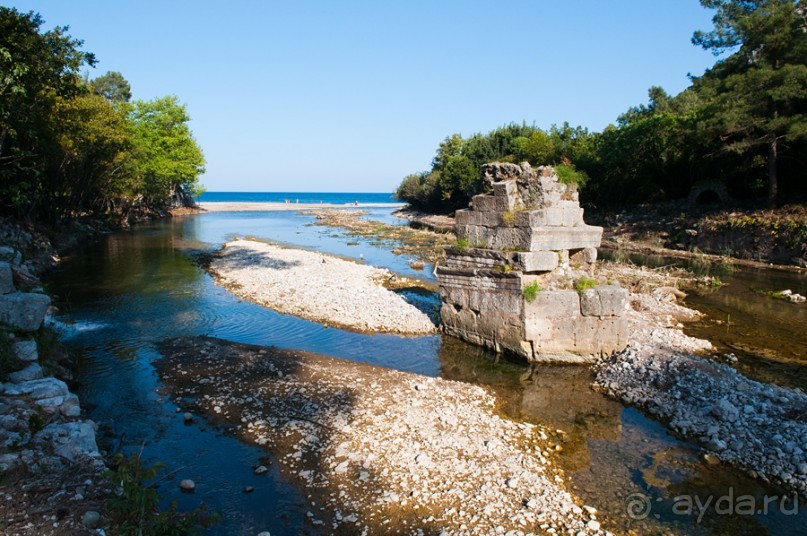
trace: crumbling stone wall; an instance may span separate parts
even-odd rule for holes
[[[528,164],[493,163],[482,167],[487,193],[473,196],[471,208],[457,211],[456,218],[457,247],[447,249],[445,261],[437,267],[442,303],[441,313],[445,332],[473,343],[520,355],[531,361],[558,361],[581,362],[622,349],[625,344],[627,326],[623,317],[629,295],[626,290],[610,285],[586,289],[581,292],[560,288],[554,275],[573,264],[581,268],[591,267],[595,262],[603,228],[585,225],[576,188],[560,182],[553,168],[544,166],[534,169]],[[541,288],[532,302],[524,297],[524,288],[536,282]]]

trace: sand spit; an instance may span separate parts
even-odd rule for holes
[[[218,282],[240,297],[283,313],[297,316],[332,326],[367,332],[378,332],[413,335],[432,334],[437,328],[427,315],[406,301],[403,296],[385,288],[381,283],[397,276],[386,270],[364,265],[316,252],[286,248],[255,241],[238,240],[227,243],[209,267],[218,277]]]
[[[229,427],[242,439],[265,447],[278,459],[283,471],[309,494],[311,525],[328,534],[522,534],[537,533],[594,534],[600,529],[594,509],[580,505],[562,486],[563,476],[552,467],[546,433],[540,426],[509,421],[496,415],[494,397],[481,387],[396,371],[310,353],[238,344],[217,339],[197,337],[168,341],[160,347],[165,358],[156,363],[162,379],[183,411],[199,412],[215,423]]]

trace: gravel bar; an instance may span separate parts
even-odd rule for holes
[[[287,248],[251,240],[237,240],[226,244],[220,253],[209,266],[220,284],[238,296],[285,314],[289,314],[333,326],[365,332],[378,332],[411,335],[433,334],[437,328],[428,315],[406,301],[404,297],[384,287],[382,282],[400,277],[387,270],[365,265],[312,251]]]

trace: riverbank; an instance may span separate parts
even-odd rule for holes
[[[245,240],[238,240],[227,243],[209,265],[220,284],[238,296],[285,314],[289,314],[331,326],[364,332],[421,335],[435,333],[436,327],[427,314],[407,302],[404,296],[385,288],[386,283],[394,280],[396,289],[406,284],[404,280],[388,271],[312,251],[285,248],[261,242]]]
[[[479,386],[407,373],[305,352],[239,344],[211,338],[197,337],[168,341],[160,347],[165,358],[156,363],[162,380],[168,385],[171,397],[182,407],[234,432],[238,437],[269,450],[280,465],[282,473],[307,491],[310,501],[309,522],[325,532],[339,534],[467,534],[596,533],[600,526],[595,510],[582,504],[562,488],[563,475],[553,468],[550,443],[544,427],[510,421],[497,415],[495,398]]]
[[[586,213],[587,223],[604,227],[602,247],[622,253],[636,253],[686,259],[697,259],[712,263],[731,261],[737,265],[793,271],[801,271],[807,268],[807,208],[800,205],[787,206],[776,210],[723,210],[695,208],[683,201],[636,207],[616,214],[605,214],[592,211]],[[408,220],[416,226],[436,231],[453,233],[454,219],[449,215],[425,213],[405,207],[395,214]]]
[[[43,292],[38,275],[59,260],[47,237],[33,230],[29,230],[4,219],[0,224],[0,235],[3,245],[0,249],[0,340],[0,528],[4,534],[95,534],[107,501],[112,494],[111,485],[104,475],[106,467],[96,444],[96,423],[83,418],[78,398],[67,386],[73,379],[69,357],[59,343],[56,334],[43,325],[52,299]]]

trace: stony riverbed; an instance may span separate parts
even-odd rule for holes
[[[166,342],[161,348],[165,358],[156,365],[174,400],[186,410],[229,428],[241,438],[269,449],[282,466],[282,470],[307,491],[310,501],[309,522],[329,533],[356,534],[460,534],[595,533],[600,529],[595,510],[580,503],[563,488],[564,476],[552,466],[553,446],[544,427],[503,419],[497,412],[495,398],[482,387],[391,370],[310,353],[238,344],[211,338],[185,338]]]

